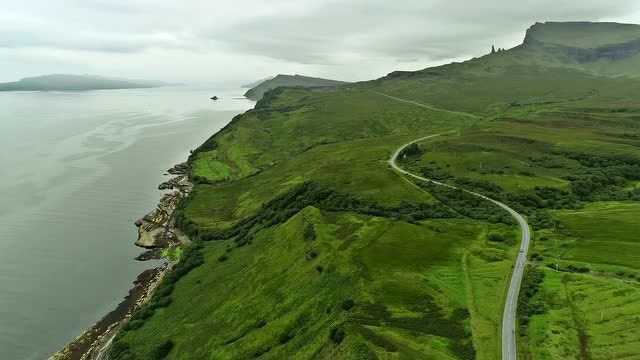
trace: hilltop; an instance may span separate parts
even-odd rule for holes
[[[319,78],[310,77],[299,75],[284,75],[280,74],[270,79],[266,79],[247,91],[244,96],[255,101],[260,100],[267,91],[280,87],[292,87],[315,88],[328,88],[346,84],[346,82],[339,81]]]
[[[518,229],[505,211],[467,193],[401,176],[386,162],[402,144],[437,133],[400,154],[402,167],[422,176],[492,197],[528,217],[534,240],[518,304],[518,356],[524,358],[579,358],[606,359],[639,355],[640,327],[635,326],[640,308],[640,248],[637,242],[640,190],[640,82],[630,64],[637,56],[633,53],[581,62],[567,55],[567,49],[606,49],[634,42],[633,27],[589,23],[535,24],[519,47],[466,61],[412,72],[393,72],[384,78],[317,91],[294,86],[270,91],[251,110],[239,116],[195,150],[188,160],[194,190],[177,209],[176,224],[194,240],[146,307],[138,312],[114,341],[111,359],[151,358],[370,359],[500,359],[502,311],[507,287],[519,244]],[[583,38],[570,33],[592,34]]]
[[[167,84],[157,81],[133,80],[119,79],[88,75],[53,74],[34,77],[24,78],[15,82],[0,83],[0,91],[75,91],[92,90],[115,89],[146,88],[159,87]]]

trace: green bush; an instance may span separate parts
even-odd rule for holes
[[[411,157],[416,157],[421,156],[424,152],[424,151],[418,144],[414,143],[413,143],[404,148],[399,155],[401,159],[402,158]]]
[[[131,352],[129,344],[119,340],[115,339],[109,351],[109,358],[113,360],[132,360],[135,358]]]
[[[544,301],[540,296],[536,296],[540,291],[544,278],[544,273],[536,267],[530,265],[527,269],[524,276],[518,300],[518,315],[521,326],[526,327],[531,316],[545,313],[546,309]]]
[[[343,310],[348,311],[352,309],[355,305],[355,304],[354,300],[350,299],[347,299],[342,302],[341,306]]]
[[[278,340],[280,344],[285,344],[287,343],[294,338],[295,334],[291,331],[286,331],[279,336]]]
[[[316,239],[316,234],[314,224],[310,223],[309,223],[305,226],[304,233],[304,239],[307,241],[312,241]]]
[[[312,249],[307,252],[306,257],[307,260],[312,260],[318,257],[318,253],[317,251]]]
[[[170,353],[174,346],[174,344],[172,340],[169,339],[164,341],[160,344],[152,351],[151,355],[151,359],[154,360],[161,360],[166,358],[169,353]]]
[[[488,240],[494,242],[503,242],[506,240],[504,236],[502,234],[496,233],[492,233],[488,235]]]
[[[346,335],[345,331],[339,327],[335,327],[330,330],[329,338],[336,344],[340,344],[344,339]]]

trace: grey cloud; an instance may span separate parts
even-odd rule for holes
[[[197,80],[199,74],[210,79],[246,76],[238,81],[248,81],[277,72],[306,72],[310,74],[354,80],[377,76],[399,68],[405,70],[482,54],[494,43],[502,48],[514,45],[523,37],[525,28],[536,21],[555,20],[588,20],[633,18],[640,7],[638,0],[402,0],[236,0],[232,2],[192,0],[31,0],[27,1],[5,1],[0,12],[0,49],[3,72],[0,77],[8,78],[82,66],[90,70],[129,73],[138,77],[179,79],[183,76]]]
[[[623,15],[638,7],[631,1],[572,0],[568,1],[545,0],[539,1],[497,1],[437,0],[393,2],[381,0],[328,1],[321,6],[301,14],[290,14],[284,13],[252,19],[233,27],[222,35],[230,47],[241,51],[264,55],[288,61],[308,63],[333,63],[336,53],[357,53],[364,57],[419,58],[430,60],[441,60],[462,55],[468,55],[480,48],[488,48],[492,42],[514,33],[524,33],[525,27],[536,21],[555,20],[592,20]]]
[[[150,48],[183,49],[189,48],[191,41],[182,41],[181,39],[168,34],[153,34],[133,35],[94,33],[86,33],[66,34],[63,38],[57,37],[55,33],[51,34],[44,34],[37,32],[26,32],[5,32],[0,40],[0,47],[11,48],[17,48],[40,47],[60,49],[102,52],[129,53],[133,53],[143,51]]]

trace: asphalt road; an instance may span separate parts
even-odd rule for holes
[[[514,265],[505,303],[502,321],[502,360],[517,360],[516,317],[518,298],[527,258],[527,253],[530,242],[530,232],[528,223],[523,216],[505,204],[478,193],[433,180],[425,178],[407,171],[398,166],[397,160],[403,149],[412,144],[442,135],[442,134],[436,134],[417,139],[403,145],[395,151],[389,161],[390,166],[395,170],[403,174],[415,179],[458,190],[463,191],[491,202],[502,208],[510,214],[517,222],[521,230],[521,245]]]

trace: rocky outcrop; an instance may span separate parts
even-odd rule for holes
[[[173,215],[176,208],[181,200],[188,196],[192,189],[192,185],[188,178],[189,166],[184,163],[179,164],[168,170],[169,174],[178,175],[159,185],[159,190],[174,190],[163,195],[156,208],[142,218],[137,220],[135,224],[138,229],[138,237],[135,243],[138,246],[147,249],[152,249],[165,248],[190,242],[188,237],[175,227],[175,223]]]
[[[640,53],[640,39],[618,44],[613,44],[591,49],[569,48],[564,49],[567,55],[568,56],[576,61],[581,63],[594,62],[600,60],[620,60],[634,56]]]
[[[188,164],[186,163],[180,163],[168,170],[168,173],[174,175],[188,175],[190,168]]]
[[[159,190],[172,190],[176,189],[182,192],[186,192],[187,193],[191,191],[192,184],[189,180],[187,175],[180,175],[176,177],[161,183],[158,187]]]
[[[640,26],[627,24],[579,22],[549,22],[545,23],[536,23],[527,30],[523,43],[524,47],[543,49],[548,52],[558,54],[578,63],[588,63],[603,60],[622,60],[640,54]],[[617,41],[602,37],[589,36],[595,34],[610,33],[612,39],[625,39]],[[565,32],[574,35],[568,37]],[[579,38],[586,37],[588,41]],[[582,34],[576,38],[575,34]]]

